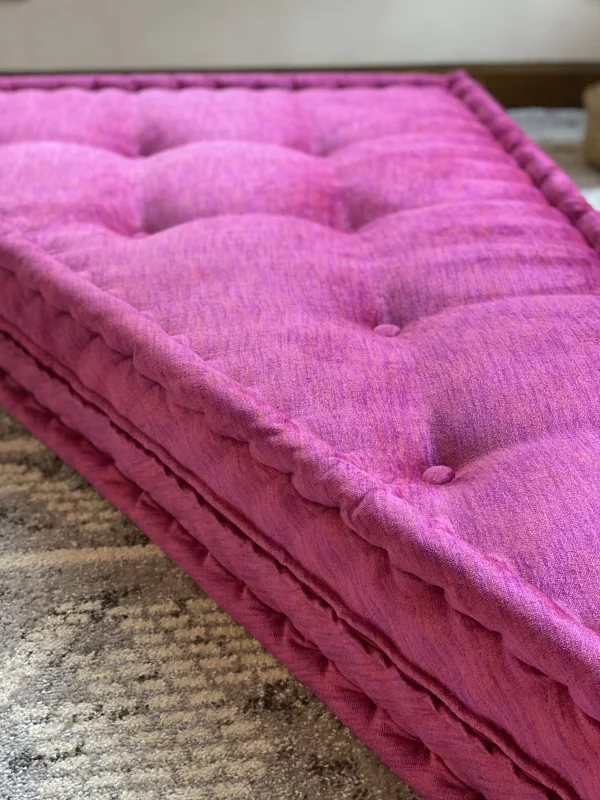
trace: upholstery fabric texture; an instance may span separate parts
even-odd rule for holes
[[[461,72],[447,76],[386,74],[33,76],[0,78],[0,399],[11,413],[103,492],[324,701],[340,718],[423,795],[434,800],[596,800],[600,795],[600,575],[599,522],[600,408],[595,378],[600,362],[600,219],[569,180],[468,76]]]

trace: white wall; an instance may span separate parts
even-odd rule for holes
[[[600,61],[600,0],[0,0],[0,70],[122,68],[172,68],[416,64],[527,61]]]

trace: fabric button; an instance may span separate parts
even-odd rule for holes
[[[390,337],[396,336],[400,333],[400,329],[398,326],[391,324],[381,324],[374,328],[374,332],[379,335]]]
[[[440,485],[446,484],[452,481],[455,476],[454,470],[451,467],[443,465],[436,465],[425,470],[422,475],[422,479],[426,482],[431,484]]]

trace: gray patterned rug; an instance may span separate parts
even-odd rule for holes
[[[417,796],[360,743],[315,698],[158,551],[136,527],[111,507],[83,480],[0,411],[0,788],[1,800],[234,800],[253,797],[263,800],[417,800]],[[600,175],[584,167],[577,151],[583,118],[580,112],[539,112],[517,112],[518,121],[542,142],[588,193],[599,192]]]

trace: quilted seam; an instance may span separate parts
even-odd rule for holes
[[[463,103],[490,132],[507,153],[513,158],[521,170],[527,173],[535,186],[541,191],[548,203],[558,209],[579,232],[594,251],[600,255],[600,214],[590,207],[571,180],[548,157],[544,156],[536,145],[530,141],[499,105],[476,83],[462,70],[448,75],[446,89]]]
[[[228,73],[160,72],[91,74],[87,73],[0,75],[0,91],[16,91],[30,89],[53,91],[69,87],[78,88],[88,91],[99,91],[112,88],[135,93],[150,88],[173,90],[184,90],[188,88],[206,88],[214,90],[239,87],[258,91],[279,88],[291,91],[323,87],[336,89],[357,88],[380,88],[399,85],[422,86],[445,86],[447,75],[429,74],[404,74],[396,72],[345,72],[324,70],[317,72],[271,72],[267,74],[259,72],[236,72]]]

